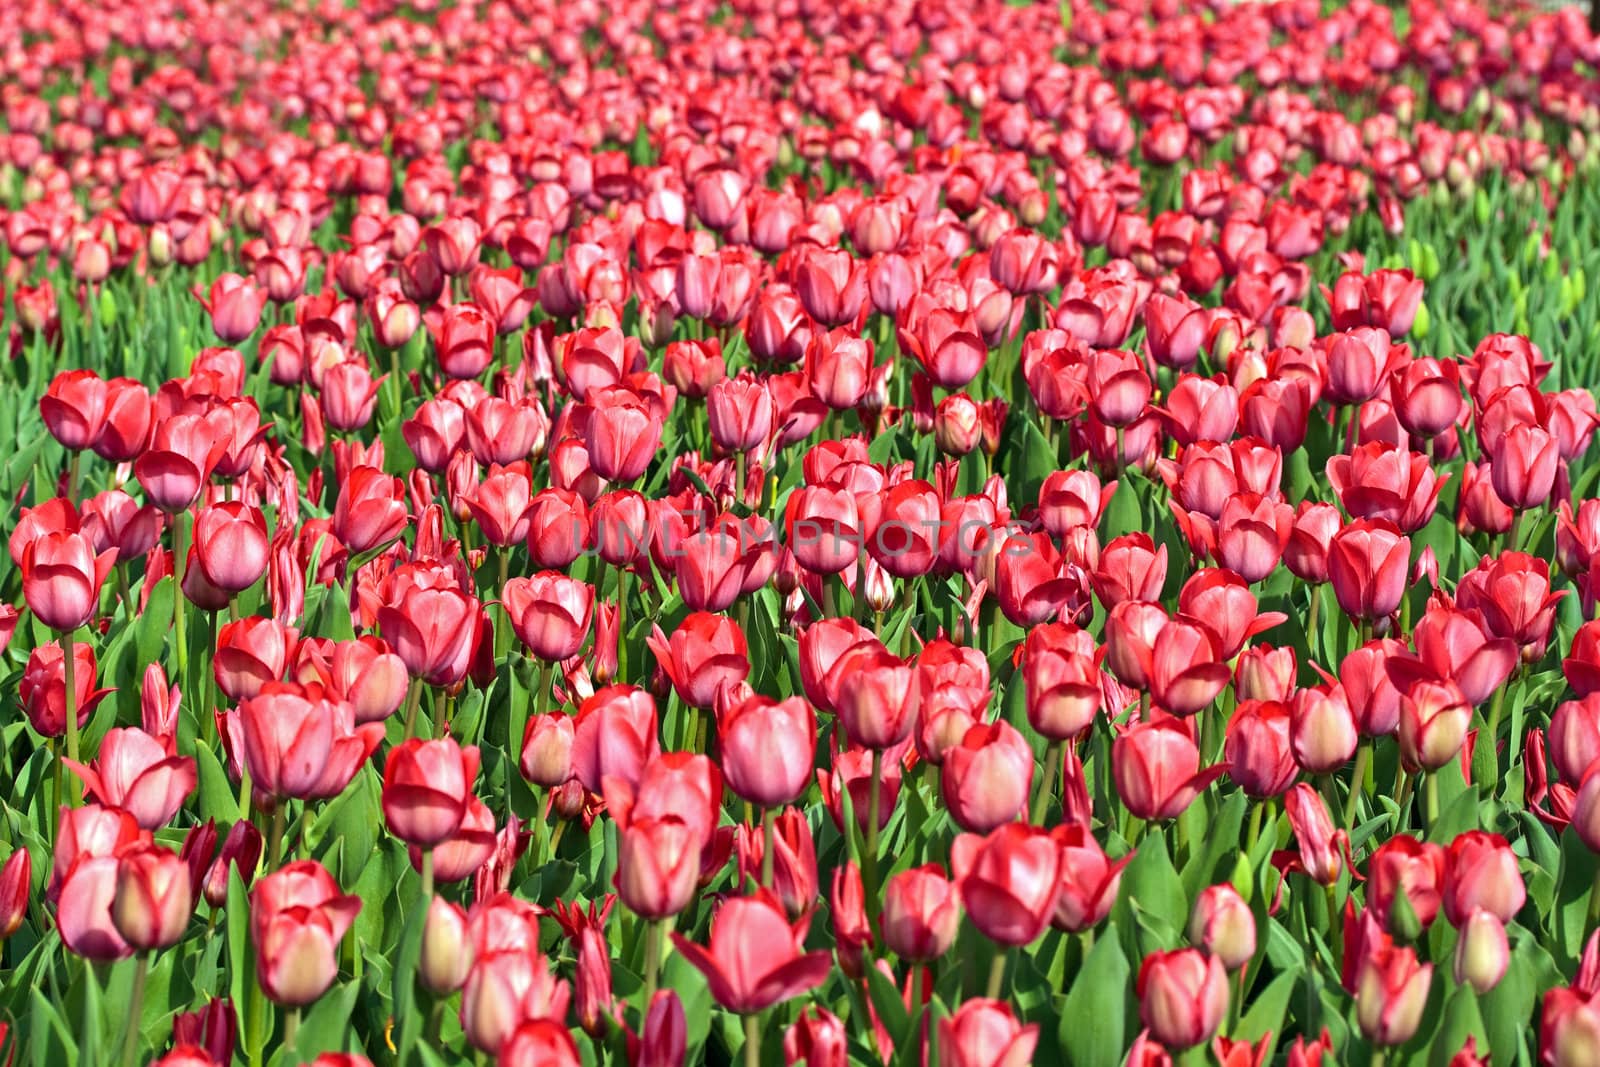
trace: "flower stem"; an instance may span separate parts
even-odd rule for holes
[[[301,1008],[292,1008],[286,1013],[284,1025],[283,1040],[283,1047],[292,1049],[299,1028],[301,1013]]]
[[[999,999],[1002,991],[1006,969],[1007,959],[1003,949],[998,946],[991,964],[985,996],[990,1000]]]
[[[125,1067],[132,1067],[138,1062],[139,1031],[149,965],[149,955],[141,952],[137,959],[132,992],[130,996],[124,1040],[122,1061]]]
[[[64,700],[67,759],[75,762],[79,761],[79,734],[76,683],[75,644],[70,633],[65,636],[63,644]]]
[[[280,867],[282,856],[282,845],[286,822],[286,811],[284,803],[280,801],[274,812],[270,829],[269,852],[269,871],[275,871]]]
[[[870,792],[868,806],[868,824],[866,828],[866,846],[862,861],[865,886],[870,914],[874,914],[877,891],[877,868],[879,837],[883,755],[881,750],[873,750],[871,764]]]
[[[744,1058],[746,1067],[760,1067],[761,1029],[760,1018],[758,1014],[750,1014],[745,1017],[744,1023],[745,1035]]]
[[[1358,803],[1365,791],[1365,778],[1372,758],[1373,744],[1371,738],[1362,740],[1358,749],[1349,792],[1346,802],[1344,823],[1347,831],[1354,832]]]
[[[1437,821],[1439,817],[1438,782],[1438,771],[1430,771],[1421,773],[1426,773],[1426,804],[1427,812],[1425,822],[1426,827],[1431,828]]]
[[[174,516],[174,545],[173,570],[175,581],[173,608],[173,622],[177,673],[180,683],[184,685],[187,693],[187,646],[184,595],[182,587],[187,560],[186,514],[181,512]]]
[[[1042,825],[1054,787],[1058,769],[1062,761],[1064,742],[1057,740],[1050,745],[1046,755],[1042,779],[1030,816],[1030,822],[1037,826]]]
[[[646,920],[645,936],[644,996],[641,1008],[641,1015],[647,1015],[658,986],[665,929],[665,923],[660,920]]]
[[[434,865],[432,849],[422,851],[421,871],[422,906],[427,909],[434,894]]]
[[[774,869],[775,818],[776,814],[775,809],[769,807],[763,811],[762,821],[764,841],[761,875],[761,886],[769,888],[773,887]]]

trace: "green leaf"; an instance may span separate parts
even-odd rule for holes
[[[1477,996],[1471,987],[1461,985],[1449,995],[1440,1025],[1431,1042],[1428,1062],[1431,1067],[1447,1067],[1450,1061],[1462,1048],[1469,1037],[1476,1037],[1478,1053],[1482,1055],[1489,1051],[1488,1037],[1479,1008]]]
[[[197,744],[195,750],[199,784],[198,795],[199,810],[201,819],[214,819],[222,826],[230,826],[239,820],[242,816],[231,781],[213,749],[208,744]]]
[[[1552,916],[1552,946],[1560,962],[1569,967],[1575,967],[1582,950],[1588,926],[1588,915],[1596,874],[1600,869],[1600,862],[1570,827],[1561,834],[1561,866],[1557,884],[1556,906]]]
[[[1297,966],[1276,977],[1250,1001],[1249,1010],[1245,1012],[1232,1036],[1237,1040],[1254,1042],[1269,1034],[1273,1035],[1272,1046],[1268,1049],[1265,1059],[1270,1062],[1273,1048],[1284,1032],[1283,1024],[1290,1001],[1300,981],[1301,969]]]
[[[1159,832],[1150,832],[1141,840],[1133,858],[1123,872],[1116,909],[1118,920],[1150,935],[1148,939],[1140,938],[1137,943],[1143,951],[1174,946],[1188,921],[1189,905],[1183,884],[1169,857],[1165,837]]]
[[[888,1033],[895,1047],[905,1047],[910,1037],[910,1019],[900,992],[894,981],[878,967],[865,966],[868,994],[879,1019]]]
[[[1122,949],[1115,923],[1110,923],[1097,939],[1063,1003],[1057,1037],[1064,1057],[1072,1067],[1118,1067],[1129,1043],[1127,1025],[1131,970]]]

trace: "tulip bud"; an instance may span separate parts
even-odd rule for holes
[[[1247,904],[1232,885],[1224,883],[1207,887],[1197,898],[1190,922],[1189,935],[1191,942],[1202,947],[1219,959],[1229,971],[1236,970],[1249,962],[1256,952],[1256,931],[1254,915]]]
[[[119,934],[136,949],[147,950],[167,947],[182,939],[193,909],[192,887],[188,865],[175,852],[152,845],[140,847],[121,856],[117,872],[116,891],[111,906],[111,916]]]
[[[1458,984],[1472,986],[1481,996],[1499,983],[1508,969],[1510,951],[1504,923],[1489,911],[1477,910],[1471,914],[1461,928],[1454,959],[1454,976]]]
[[[1137,990],[1140,1000],[1140,1017],[1153,1036],[1170,1050],[1187,1049],[1209,1040],[1218,1029],[1229,1006],[1229,992],[1227,976],[1222,960],[1192,948],[1166,952],[1155,952],[1146,958],[1138,975]]]
[[[31,889],[31,857],[26,848],[18,846],[0,869],[0,942],[8,938],[19,929],[26,913]]]
[[[960,925],[961,911],[955,884],[946,878],[942,869],[935,864],[903,871],[891,878],[885,887],[881,924],[885,945],[904,959],[914,961],[930,961],[943,955],[953,943]]]
[[[1369,1041],[1379,1046],[1393,1046],[1405,1043],[1417,1032],[1426,1005],[1432,976],[1432,964],[1420,964],[1413,948],[1385,943],[1372,948],[1361,963],[1356,985],[1357,1016],[1360,1028]]]
[[[421,950],[417,970],[423,984],[437,996],[447,996],[464,985],[475,952],[467,935],[467,918],[461,908],[436,896],[430,903],[423,929]]]

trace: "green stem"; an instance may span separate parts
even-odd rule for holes
[[[137,959],[132,992],[129,1000],[122,1059],[124,1067],[132,1067],[138,1062],[139,1030],[149,966],[149,955],[141,952]]]
[[[301,1009],[297,1007],[289,1010],[285,1016],[283,1039],[283,1047],[292,1049],[298,1032],[301,1014]]]
[[[761,1026],[759,1013],[745,1016],[744,1023],[745,1036],[744,1057],[746,1067],[760,1067],[761,1059],[760,1051],[761,1047]]]
[[[421,872],[422,908],[429,907],[434,894],[434,865],[432,849],[422,851]]]
[[[185,596],[182,589],[187,560],[187,546],[186,511],[174,516],[174,553],[173,564],[175,583],[173,606],[173,622],[177,672],[180,683],[189,691],[187,673],[187,652]]]
[[[762,821],[764,841],[761,876],[761,883],[763,887],[771,888],[773,884],[774,870],[775,821],[776,813],[775,809],[769,807],[763,812]]]
[[[1030,822],[1036,826],[1042,825],[1054,787],[1057,774],[1063,758],[1063,750],[1064,742],[1057,740],[1050,745],[1046,755],[1043,773],[1039,790],[1030,813]]]
[[[986,988],[986,997],[992,1000],[999,999],[1002,991],[1006,969],[1007,961],[1004,949],[997,946],[991,965]]]
[[[1498,751],[1496,747],[1499,726],[1503,711],[1506,697],[1506,693],[1510,685],[1509,679],[1496,689],[1492,700],[1486,733],[1482,740],[1489,746],[1489,751],[1494,754],[1498,770]]]
[[[1600,869],[1597,869],[1592,882],[1588,907],[1588,926],[1592,928],[1600,921]]]
[[[1438,783],[1438,775],[1437,771],[1423,772],[1426,776],[1426,802],[1427,810],[1425,826],[1431,828],[1439,816]]]
[[[665,923],[661,920],[648,920],[646,924],[645,937],[645,956],[644,995],[641,1012],[647,1014],[658,987],[659,976],[665,931]]]
[[[877,872],[880,814],[883,755],[881,750],[874,750],[872,756],[865,853],[862,859],[862,863],[869,914],[876,915]]]
[[[285,805],[281,800],[274,811],[270,829],[269,850],[269,871],[275,871],[280,867],[282,855],[282,845],[286,822],[286,810]]]
[[[1252,805],[1247,835],[1246,856],[1252,855],[1259,839],[1263,820],[1264,802],[1258,802]]]
[[[407,698],[405,718],[405,739],[410,741],[415,735],[415,730],[417,714],[420,706],[422,681],[414,678],[411,683]]]
[[[1357,752],[1349,793],[1346,802],[1344,823],[1347,830],[1354,832],[1358,803],[1365,791],[1365,778],[1373,755],[1373,741],[1369,738],[1363,738]]]
[[[79,761],[79,731],[76,685],[75,644],[71,633],[65,635],[63,643],[64,693],[65,722],[67,759],[75,762]]]

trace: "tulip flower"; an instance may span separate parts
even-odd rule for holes
[[[1009,1004],[993,999],[975,998],[964,1001],[955,1013],[939,1020],[938,1034],[940,1063],[952,1067],[1024,1067],[1031,1062],[1039,1037],[1038,1024],[1023,1025],[1016,1018]]]
[[[774,896],[764,890],[753,896],[730,899],[713,915],[709,947],[703,947],[674,932],[672,941],[688,962],[705,976],[715,999],[724,1009],[748,1016],[813,989],[825,980],[833,964],[825,952],[803,952],[804,927],[793,927]],[[754,947],[760,946],[760,956],[751,954]]]
[[[1229,1003],[1229,990],[1223,961],[1215,955],[1209,956],[1194,948],[1149,954],[1141,966],[1137,981],[1141,1020],[1155,1038],[1172,1051],[1180,1051],[1208,1041],[1220,1025]]]
[[[1357,1019],[1363,1034],[1372,1042],[1380,1046],[1398,1045],[1410,1040],[1420,1025],[1432,978],[1432,964],[1420,964],[1413,949],[1385,942],[1366,951],[1359,966],[1356,993]]]
[[[473,746],[462,747],[449,737],[434,742],[414,738],[391,750],[385,762],[383,781],[382,805],[386,823],[395,835],[427,852],[445,841],[455,833],[466,814],[468,799],[478,773],[479,764],[478,749]]]

